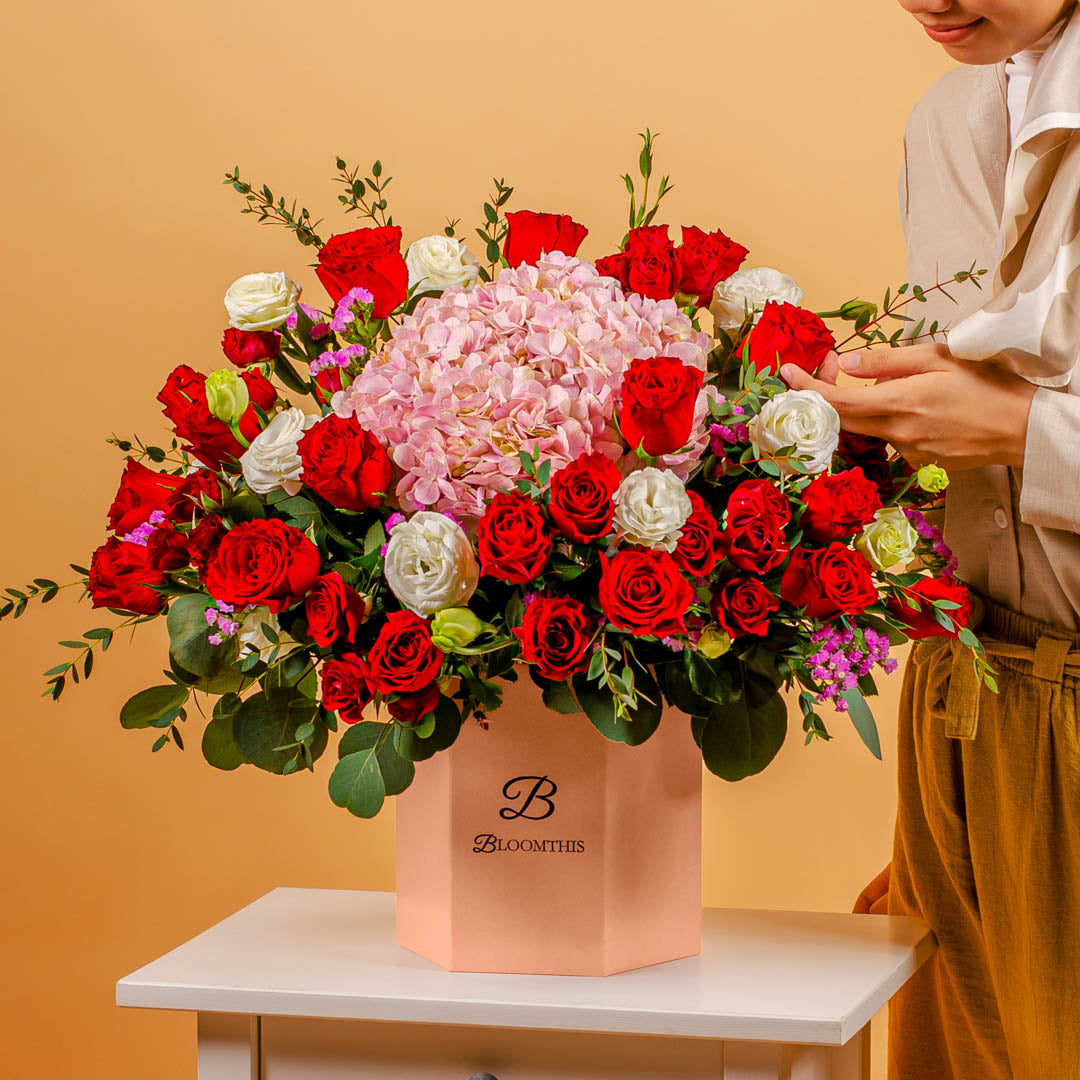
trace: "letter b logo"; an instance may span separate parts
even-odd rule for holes
[[[555,811],[553,797],[557,791],[557,784],[546,776],[521,776],[510,780],[503,786],[502,795],[513,803],[522,800],[520,806],[507,806],[500,809],[500,816],[507,821],[522,818],[529,820],[543,820],[551,816]]]

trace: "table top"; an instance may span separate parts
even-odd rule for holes
[[[698,956],[603,978],[450,973],[396,945],[393,893],[279,888],[169,953],[118,982],[117,1003],[122,1006],[212,1012],[669,1035],[840,1045],[847,1042],[895,993],[935,948],[933,936],[921,922],[910,918],[708,908],[704,913],[703,949]]]

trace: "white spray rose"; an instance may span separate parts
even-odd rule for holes
[[[275,329],[285,323],[289,316],[295,309],[302,289],[282,272],[269,273],[254,273],[243,276],[234,281],[225,294],[224,301],[231,326],[244,331],[263,331]]]
[[[692,505],[683,483],[674,472],[649,467],[628,475],[612,497],[615,505],[614,522],[628,542],[650,548],[656,548],[671,552],[676,548],[684,524],[692,512]]]
[[[892,506],[878,510],[874,516],[874,520],[865,526],[861,534],[856,540],[856,546],[877,569],[885,570],[898,564],[905,565],[913,560],[919,537],[901,507]]]
[[[752,418],[748,425],[751,440],[764,458],[772,458],[779,449],[794,447],[793,455],[804,463],[808,472],[819,473],[828,469],[839,442],[840,420],[834,407],[815,390],[788,390],[768,400],[758,415]],[[783,457],[775,462],[784,473],[795,472]]]
[[[441,291],[453,286],[460,286],[469,289],[476,283],[479,271],[479,263],[460,240],[443,235],[433,235],[415,241],[408,249],[405,259],[409,274],[409,288],[416,288],[418,292]]]
[[[403,606],[419,616],[426,617],[444,608],[464,606],[475,592],[480,572],[470,542],[460,525],[439,512],[420,511],[391,530],[384,561],[384,575],[388,585]]]
[[[237,633],[240,657],[252,652],[257,652],[265,663],[276,648],[278,660],[302,646],[281,629],[276,616],[265,606],[259,606],[242,616],[242,621]],[[270,627],[278,639],[276,643],[262,630],[264,624]]]
[[[252,491],[263,495],[282,487],[289,495],[296,495],[301,487],[302,462],[298,454],[297,447],[302,435],[318,421],[318,416],[305,413],[298,408],[288,408],[278,413],[252,441],[250,446],[239,459],[245,480]]]
[[[767,302],[787,303],[798,306],[803,298],[803,291],[791,277],[773,268],[761,267],[740,270],[716,285],[710,309],[717,327],[728,330],[736,329],[742,325],[748,312],[753,313],[755,325]]]

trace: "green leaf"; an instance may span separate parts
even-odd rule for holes
[[[978,638],[967,626],[960,628],[958,635],[958,640],[963,644],[969,648],[978,649],[980,644]]]
[[[382,546],[387,543],[387,537],[383,523],[381,519],[377,519],[368,530],[364,537],[363,552],[365,556],[373,552],[381,550]]]
[[[435,726],[431,735],[422,739],[417,736],[415,729],[405,725],[396,725],[393,736],[395,748],[399,756],[412,762],[427,760],[437,753],[449,748],[457,738],[461,727],[461,714],[456,704],[444,695],[432,715],[435,719]]]
[[[386,794],[385,784],[374,749],[366,749],[346,756],[337,763],[329,780],[329,794],[335,805],[345,808],[354,815],[361,818],[373,818],[382,807]]]
[[[255,494],[240,494],[230,500],[226,509],[227,515],[237,523],[266,518],[266,511],[261,500]]]
[[[855,688],[841,692],[840,696],[846,703],[853,723],[858,733],[869,750],[878,760],[882,760],[882,754],[877,726],[873,715],[862,694]]]
[[[785,702],[768,684],[748,675],[742,699],[735,703],[715,705],[704,721],[701,731],[701,750],[707,769],[723,779],[734,782],[759,773],[773,760],[783,745],[788,730]]]
[[[383,795],[398,795],[409,786],[415,774],[413,762],[400,756],[395,748],[395,741],[391,736],[390,724],[363,722],[350,727],[339,742],[338,750],[340,762],[365,754],[373,757],[382,780]],[[361,762],[353,762],[358,771],[361,767]],[[357,816],[373,816],[365,813]],[[333,794],[333,779],[330,786]],[[338,801],[336,805],[346,805]]]
[[[741,692],[737,665],[737,661],[729,654],[712,661],[692,650],[685,650],[683,654],[691,688],[694,692],[712,703],[734,703],[741,700]],[[698,714],[696,707],[692,712]]]
[[[569,715],[581,713],[581,708],[574,697],[567,681],[551,681],[545,679],[542,684],[543,688],[542,700],[545,706],[555,712]]]
[[[188,696],[188,688],[173,684],[169,684],[146,689],[136,694],[126,702],[121,710],[120,719],[122,727],[129,729],[146,728],[171,711],[182,707]]]
[[[294,742],[293,733],[302,723],[313,722],[317,730],[310,744],[313,759],[318,759],[326,748],[329,735],[311,699],[284,691],[259,692],[243,702],[234,716],[233,728],[236,745],[247,761],[259,768],[275,774],[282,774],[287,761],[294,756],[294,751],[276,749]]]
[[[276,509],[284,515],[289,523],[304,532],[321,519],[321,513],[317,505],[310,500],[301,496],[293,496],[277,502]]]
[[[635,673],[635,687],[637,695],[637,707],[630,710],[630,721],[616,714],[613,696],[608,690],[596,686],[581,675],[574,676],[572,680],[574,692],[583,711],[596,728],[608,739],[636,746],[646,741],[657,730],[662,714],[662,697],[656,681],[647,669],[638,668]]]
[[[169,610],[166,622],[170,639],[170,652],[181,668],[198,676],[207,677],[221,674],[227,671],[237,656],[237,644],[235,639],[229,639],[219,646],[211,646],[208,640],[209,630],[206,620],[207,598],[201,593],[183,595],[174,600]]]
[[[231,771],[246,763],[246,759],[236,743],[233,726],[234,717],[240,706],[240,699],[233,693],[220,699],[214,710],[214,716],[203,732],[201,747],[204,758],[211,766],[224,771]]]

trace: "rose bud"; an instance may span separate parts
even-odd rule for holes
[[[230,369],[218,369],[207,377],[205,386],[206,390],[207,405],[212,415],[231,426],[237,424],[247,410],[250,400],[247,385],[239,375]]]
[[[431,625],[433,645],[445,652],[452,652],[468,646],[489,627],[468,608],[453,607],[441,610],[434,617]]]

